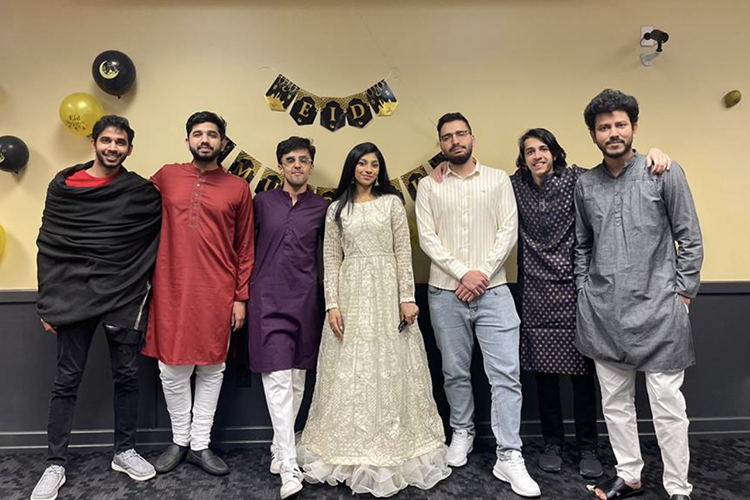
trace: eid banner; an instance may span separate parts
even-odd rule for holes
[[[345,97],[320,97],[298,86],[280,73],[264,96],[271,110],[285,112],[291,106],[289,113],[292,119],[299,125],[312,125],[318,117],[321,126],[330,131],[334,132],[347,125],[357,128],[363,128],[372,120],[373,116],[389,116],[393,114],[398,104],[397,98],[386,81],[382,80],[364,91]]]
[[[246,180],[250,185],[261,167],[261,163],[244,151],[240,151],[238,155],[234,160],[227,170],[228,172],[238,176]]]
[[[279,172],[266,168],[265,167],[262,176],[256,187],[255,192],[257,194],[264,191],[276,189],[283,185],[283,180]]]

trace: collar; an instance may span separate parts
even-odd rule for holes
[[[450,161],[446,161],[447,167],[446,173],[445,175],[446,177],[450,175],[454,176],[460,179],[464,179],[476,175],[480,174],[480,163],[475,157],[471,157],[474,162],[474,168],[471,173],[464,177],[462,177],[457,174],[452,170]]]

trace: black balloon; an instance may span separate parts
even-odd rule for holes
[[[114,50],[108,50],[98,55],[95,59],[92,66],[92,75],[97,85],[105,92],[111,95],[120,96],[128,92],[135,81],[136,77],[136,69],[132,60],[124,53]]]
[[[25,166],[29,160],[29,150],[26,144],[20,138],[13,136],[2,136],[0,139],[0,170],[8,172],[17,172]]]

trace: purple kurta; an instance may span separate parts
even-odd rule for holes
[[[250,282],[250,296],[248,304],[248,346],[251,371],[261,373],[291,369],[313,369],[316,364],[322,324],[318,278],[318,244],[323,235],[328,202],[308,190],[299,196],[294,207],[290,195],[280,189],[258,193],[254,201],[256,237],[256,262]]]

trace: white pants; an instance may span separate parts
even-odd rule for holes
[[[689,421],[686,415],[685,399],[680,391],[684,378],[684,371],[673,373],[645,372],[645,378],[653,422],[664,465],[663,485],[669,495],[691,495],[692,485],[688,482],[689,454],[688,431]],[[610,363],[595,361],[602,397],[602,409],[606,422],[611,444],[617,463],[616,467],[617,475],[630,483],[640,482],[643,465],[638,436],[635,402],[635,382],[636,372]]]
[[[225,363],[214,365],[167,365],[159,361],[160,375],[162,382],[163,390],[172,425],[173,442],[181,446],[189,446],[194,451],[200,451],[209,447],[211,430],[223,380],[223,374],[225,367]],[[196,374],[194,403],[192,400],[190,379],[194,371]]]
[[[274,432],[273,439],[273,444],[276,449],[277,457],[282,460],[296,459],[296,452],[294,427],[296,419],[304,394],[306,371],[294,369],[276,371],[262,374],[262,379],[265,395]]]

